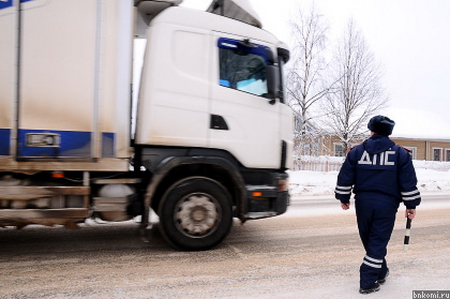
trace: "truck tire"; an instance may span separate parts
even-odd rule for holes
[[[232,223],[232,209],[231,198],[228,191],[217,181],[204,177],[188,177],[173,184],[166,192],[163,197],[159,206],[160,228],[162,234],[167,241],[176,248],[184,250],[204,250],[209,249],[217,245],[226,237],[230,230]]]

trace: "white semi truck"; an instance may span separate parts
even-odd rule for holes
[[[285,102],[282,70],[290,55],[286,45],[265,30],[247,0],[214,0],[206,12],[180,7],[181,0],[1,0],[0,5],[0,227],[23,227],[30,224],[57,225],[73,228],[90,217],[107,221],[125,221],[141,215],[139,232],[145,237],[151,228],[149,217],[152,208],[159,217],[159,226],[165,239],[174,247],[185,250],[204,250],[219,244],[228,233],[235,216],[242,221],[275,216],[285,212],[289,203],[286,170],[290,167],[292,151],[292,112]],[[146,39],[145,53],[141,72],[133,71],[133,49],[136,37]],[[139,96],[133,97],[132,76],[137,73],[140,78]]]

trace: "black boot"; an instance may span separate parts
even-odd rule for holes
[[[380,279],[379,278],[377,282],[381,285],[383,285],[386,281],[386,280],[389,275],[389,270],[387,270],[386,275],[385,274],[384,278]]]
[[[368,294],[376,292],[380,290],[380,284],[377,282],[375,282],[373,286],[369,288],[360,288],[359,291],[360,294]]]

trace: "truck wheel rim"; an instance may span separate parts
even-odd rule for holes
[[[215,199],[205,194],[191,194],[180,200],[177,206],[176,221],[178,228],[185,234],[191,236],[203,236],[213,231],[219,216],[218,209],[220,207]]]

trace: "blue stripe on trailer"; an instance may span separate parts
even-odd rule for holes
[[[10,129],[0,129],[0,156],[6,156],[10,155]]]
[[[69,131],[41,130],[25,130],[19,130],[18,139],[18,157],[70,157],[87,158],[91,157],[91,132]],[[31,133],[46,134],[57,134],[60,138],[60,145],[55,147],[45,146],[27,146],[27,134]]]
[[[6,8],[13,6],[13,0],[0,0],[0,10]],[[34,0],[21,0],[22,3],[32,1]]]
[[[19,130],[19,157],[91,157],[91,132],[67,131],[43,130]],[[29,133],[46,133],[59,135],[60,139],[60,143],[59,147],[31,146],[27,146],[26,138]],[[102,135],[102,157],[115,157],[115,133],[103,132]],[[0,156],[7,156],[11,155],[10,150],[11,129],[0,129]]]
[[[107,133],[103,132],[102,135],[102,157],[114,157],[115,155],[115,134],[113,133]]]
[[[4,0],[0,1],[0,9],[5,9],[3,8],[11,7],[13,4],[13,0]]]

